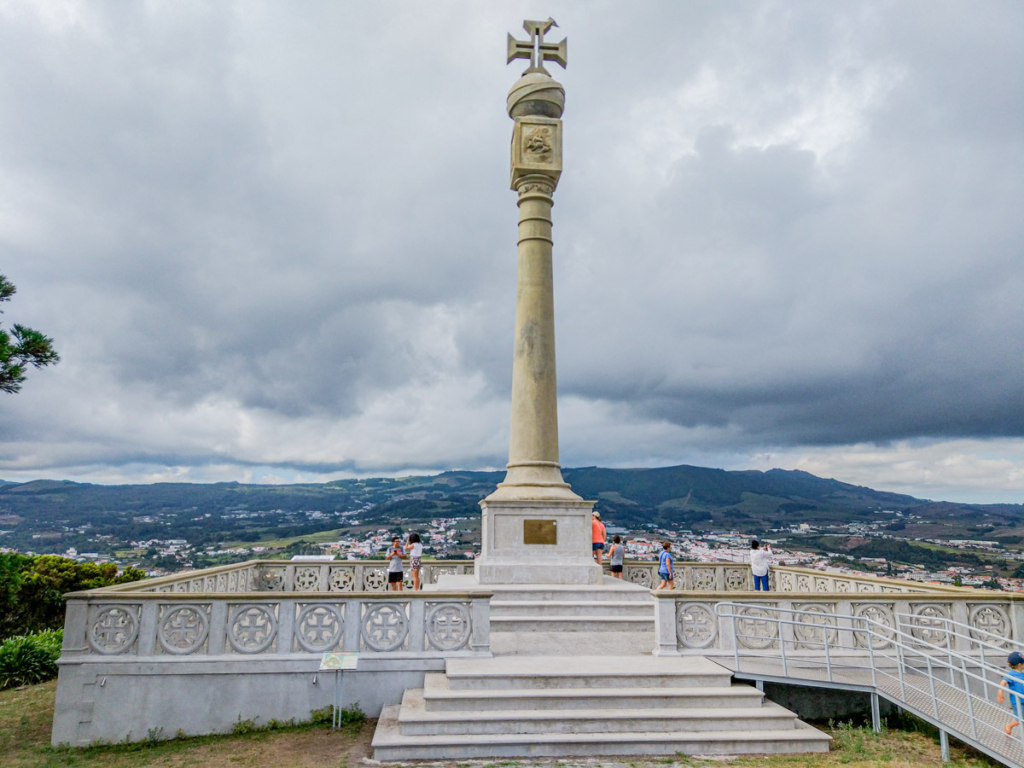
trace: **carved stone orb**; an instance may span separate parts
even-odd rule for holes
[[[563,86],[548,75],[540,72],[530,72],[522,77],[512,86],[507,99],[507,110],[511,118],[534,116],[538,116],[559,119],[564,111],[565,95]]]

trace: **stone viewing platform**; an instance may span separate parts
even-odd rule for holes
[[[710,720],[692,716],[731,702],[741,689],[748,700],[739,709],[763,708],[766,721],[778,725],[783,715],[753,687],[713,684],[712,699],[684,713],[683,697],[665,711],[643,717],[661,723],[642,732],[630,728],[630,708],[659,695],[666,668],[673,674],[716,666],[724,679],[822,685],[827,662],[861,671],[851,690],[886,696],[884,680],[903,670],[905,684],[931,686],[921,674],[931,664],[940,688],[967,676],[978,718],[998,681],[1007,650],[1024,643],[1024,596],[783,567],[772,569],[772,592],[752,592],[748,567],[731,563],[677,563],[677,590],[651,591],[656,563],[626,561],[624,582],[605,577],[601,585],[474,585],[471,561],[424,561],[424,591],[386,592],[386,561],[266,561],[217,567],[69,595],[52,739],[54,745],[143,740],[156,728],[167,734],[228,733],[239,720],[302,719],[333,701],[333,675],[318,671],[323,652],[359,653],[359,669],[343,673],[342,705],[358,704],[370,716],[382,715],[381,750],[402,734],[398,706],[407,703],[410,729],[434,728],[450,703],[432,702],[442,690],[474,690],[464,675],[497,680],[485,695],[515,707],[478,711],[517,712],[515,721],[557,736],[547,754],[570,754],[572,729],[607,728],[609,733],[632,733],[635,754],[744,749],[721,732],[709,741],[700,739],[729,720],[717,708]],[[461,729],[497,729],[498,714],[467,718],[456,707],[450,738]],[[581,714],[563,689],[590,689],[592,717]],[[510,692],[522,685],[542,691],[555,714]],[[698,675],[690,680],[682,697],[696,695],[709,682]],[[515,751],[513,734],[495,733],[506,755]],[[648,735],[678,723],[680,739]],[[634,699],[622,699],[618,688],[651,689]],[[796,726],[799,747],[821,747]],[[900,705],[928,716],[932,706]],[[608,620],[619,612],[630,629]],[[949,672],[949,658],[956,658],[957,675]]]

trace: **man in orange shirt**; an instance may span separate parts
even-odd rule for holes
[[[592,527],[592,539],[593,553],[596,560],[597,564],[601,565],[606,536],[605,526],[601,521],[599,512],[593,510]]]

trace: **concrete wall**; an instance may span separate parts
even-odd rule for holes
[[[191,661],[161,659],[128,663],[121,660],[61,664],[52,733],[52,745],[84,746],[96,742],[142,741],[147,738],[173,738],[180,730],[189,735],[229,733],[238,721],[250,719],[261,725],[272,719],[308,720],[312,711],[334,703],[335,672],[318,672],[319,656],[235,660],[215,659]],[[443,671],[444,659],[361,659],[358,671],[341,673],[342,707],[357,704],[368,716],[377,717],[383,705],[400,702],[404,689],[422,687],[425,671]]]

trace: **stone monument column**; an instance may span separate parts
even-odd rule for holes
[[[480,583],[599,583],[602,570],[592,561],[590,527],[593,503],[582,500],[562,478],[558,447],[557,400],[552,267],[552,200],[562,169],[562,116],[565,98],[564,89],[543,67],[544,60],[566,65],[567,41],[545,43],[544,36],[555,23],[550,19],[544,22],[526,21],[523,27],[531,34],[528,42],[508,37],[508,59],[529,58],[531,65],[509,91],[507,110],[514,123],[511,152],[511,188],[518,193],[519,219],[517,288],[509,460],[505,480],[482,503],[482,546],[475,572]]]

